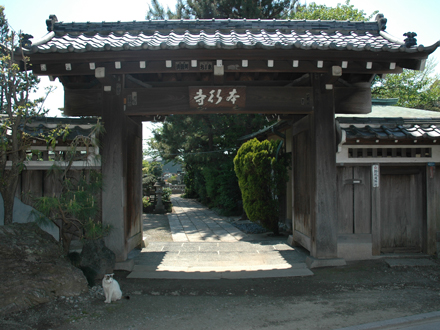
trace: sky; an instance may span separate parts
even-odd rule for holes
[[[77,0],[73,1],[59,0],[0,0],[0,5],[4,6],[7,20],[11,27],[17,32],[21,31],[33,35],[35,39],[39,39],[47,33],[45,21],[51,14],[55,14],[59,21],[68,22],[134,21],[141,21],[145,19],[150,0],[126,0],[122,1],[106,0]],[[403,40],[403,32],[416,32],[418,44],[431,45],[440,40],[440,0],[351,0],[350,4],[358,9],[362,9],[368,16],[378,9],[388,19],[386,32]],[[47,77],[42,77],[42,86],[54,85],[58,88],[49,96],[45,104],[46,108],[50,109],[49,116],[61,115],[57,109],[63,107],[63,86],[57,81],[51,84]],[[344,4],[345,0],[316,0],[307,2],[313,2],[331,7],[336,6],[339,2]],[[434,57],[437,64],[436,72],[440,75],[440,50],[438,49],[429,57]],[[161,3],[166,7],[175,8],[176,0],[162,0]],[[151,136],[151,125],[144,124],[144,139]],[[306,0],[300,0],[303,5]]]

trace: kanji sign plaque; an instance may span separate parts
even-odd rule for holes
[[[189,99],[191,108],[244,108],[246,103],[246,87],[240,87],[218,86],[216,87],[189,87]]]

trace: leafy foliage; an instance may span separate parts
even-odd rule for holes
[[[103,226],[101,222],[97,219],[100,211],[99,198],[102,186],[102,178],[101,174],[95,171],[90,171],[87,176],[83,174],[78,177],[67,177],[63,180],[62,191],[61,195],[52,197],[46,196],[38,198],[36,202],[35,207],[43,216],[39,218],[38,222],[43,222],[47,219],[61,227],[62,240],[64,249],[67,254],[72,236],[78,235],[82,238],[89,239],[97,239],[106,236],[110,230],[110,226]]]
[[[142,173],[145,175],[151,175],[157,178],[159,178],[162,176],[163,170],[163,166],[160,162],[156,161],[151,161],[143,160],[142,165]]]
[[[254,222],[260,222],[260,224],[278,234],[279,204],[279,198],[285,191],[285,184],[288,179],[287,171],[288,163],[284,157],[277,157],[277,151],[281,141],[272,141],[266,140],[261,142],[256,139],[252,139],[242,145],[234,159],[234,164],[235,172],[237,176],[242,195],[244,209],[249,219]]]
[[[312,2],[307,5],[298,5],[295,11],[291,13],[290,17],[294,19],[323,20],[339,20],[362,21],[367,21],[371,19],[378,11],[374,12],[368,16],[363,10],[356,9],[353,5],[350,5],[350,0],[346,0],[345,4],[339,4],[335,7],[328,7],[325,5],[319,5],[313,2]]]
[[[436,66],[432,59],[428,59],[425,71],[419,71],[404,69],[401,74],[388,75],[382,79],[377,76],[373,83],[372,90],[372,96],[376,98],[398,98],[398,105],[404,107],[429,110],[440,111],[440,76],[433,74]]]
[[[103,133],[104,129],[99,120],[91,131],[88,136],[76,136],[72,141],[70,150],[66,153],[64,158],[57,158],[48,174],[53,173],[59,180],[61,187],[61,193],[57,196],[47,196],[41,197],[36,200],[35,209],[42,214],[37,221],[44,222],[48,220],[60,227],[63,246],[65,253],[68,253],[71,241],[73,236],[86,239],[99,239],[109,234],[111,227],[102,225],[100,214],[100,198],[103,184],[101,173],[93,170],[77,171],[72,170],[73,161],[81,160],[87,163],[90,159],[91,153],[95,158],[99,155],[94,155],[94,149],[98,146],[99,136]],[[77,152],[78,146],[86,146],[86,152],[82,154]],[[47,137],[48,144],[59,135],[57,133]],[[69,133],[61,129],[62,136]]]
[[[26,158],[26,153],[31,141],[28,134],[24,133],[23,129],[34,117],[41,116],[46,113],[42,106],[44,98],[31,101],[30,95],[37,89],[38,79],[35,75],[28,73],[28,58],[24,56],[19,39],[15,32],[9,30],[8,23],[4,11],[4,7],[0,5],[0,92],[1,96],[0,103],[0,192],[4,200],[5,218],[5,224],[12,223],[14,199],[20,173],[24,168],[24,162]],[[11,166],[6,168],[7,161],[11,161]]]
[[[172,189],[170,188],[163,188],[162,199],[165,202],[170,202],[170,200],[172,193]]]
[[[142,199],[143,204],[143,208],[144,212],[150,212],[152,209],[154,205],[149,196],[144,196]]]
[[[143,164],[142,173],[143,171],[142,182],[143,196],[149,200],[149,195],[150,197],[151,192],[155,190],[154,186],[157,181],[161,179],[163,169],[163,165],[160,162],[154,161],[149,162],[143,159]],[[151,205],[146,207],[144,203],[144,210],[148,209]]]
[[[276,1],[264,0],[243,0],[239,1],[223,0],[210,1],[204,0],[178,0],[174,12],[169,9],[165,10],[157,0],[152,0],[147,15],[147,19],[178,19],[199,18],[203,19],[210,18],[229,18],[233,19],[250,18],[277,18],[286,17],[291,13],[298,1],[299,0],[280,0]]]

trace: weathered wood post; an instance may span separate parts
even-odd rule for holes
[[[327,75],[316,73],[312,75],[313,97],[313,113],[311,114],[310,127],[310,157],[311,175],[310,179],[311,191],[311,247],[310,251],[311,255],[307,261],[309,268],[346,264],[343,259],[337,259],[337,233],[338,233],[336,188],[335,121],[334,96],[332,84],[325,84],[328,80]]]
[[[120,95],[117,95],[116,91],[106,91],[103,96],[103,121],[106,132],[103,139],[102,166],[102,172],[104,185],[102,195],[102,221],[104,225],[111,225],[112,229],[109,236],[105,238],[106,246],[112,250],[116,255],[116,262],[126,261],[127,256],[127,251],[125,241],[125,229],[126,185],[124,178],[124,161],[126,161],[124,143],[126,118],[123,109],[123,101]]]

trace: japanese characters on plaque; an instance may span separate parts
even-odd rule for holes
[[[375,164],[373,165],[372,166],[372,184],[373,188],[378,188],[379,186],[380,179],[379,178],[380,175],[379,170],[379,165]]]
[[[246,87],[235,87],[222,86],[218,87],[189,87],[189,92],[190,108],[214,108],[218,107],[239,108],[245,107],[246,99]]]

